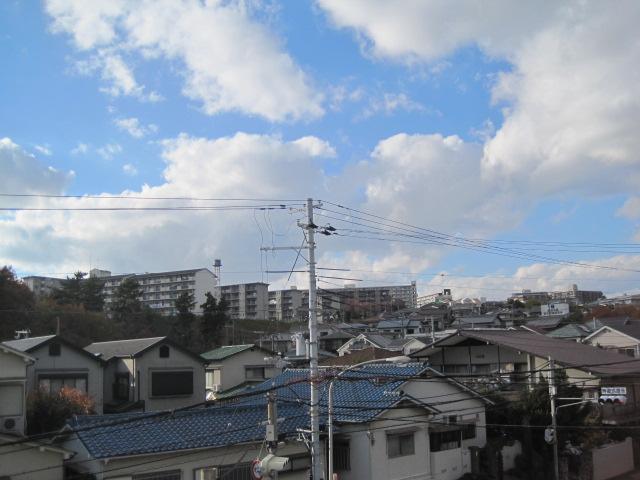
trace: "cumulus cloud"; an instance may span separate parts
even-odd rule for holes
[[[174,2],[145,1],[141,2],[99,2],[88,5],[81,0],[49,0],[45,7],[52,20],[52,31],[70,34],[78,50],[92,54],[89,60],[83,60],[80,68],[87,72],[99,70],[107,85],[104,90],[111,95],[133,95],[149,101],[157,101],[161,96],[156,92],[145,93],[145,87],[136,80],[130,64],[125,61],[123,54],[136,55],[142,59],[159,58],[176,62],[184,80],[183,94],[201,103],[203,111],[211,115],[221,112],[234,111],[261,116],[271,121],[310,119],[322,115],[321,96],[313,88],[308,77],[286,52],[276,36],[252,17],[241,1],[221,2],[201,2],[197,0],[185,0]]]
[[[129,176],[133,176],[137,175],[138,171],[136,167],[132,164],[128,163],[124,165],[122,169],[125,174]]]
[[[74,177],[74,172],[62,172],[44,164],[35,156],[27,152],[9,138],[0,138],[0,176],[3,180],[3,183],[10,192],[21,193],[60,193]]]
[[[50,147],[46,145],[36,145],[35,144],[34,149],[41,154],[47,156],[51,156],[53,153]]]
[[[128,118],[120,118],[114,120],[115,125],[120,129],[127,132],[130,135],[135,138],[141,138],[149,134],[157,132],[157,126],[153,124],[144,125],[140,123],[139,119],[134,117]]]
[[[640,121],[640,85],[635,76],[640,62],[640,44],[627,41],[636,29],[640,13],[638,2],[622,2],[615,10],[599,2],[524,2],[496,1],[482,4],[471,0],[456,3],[444,2],[367,1],[317,0],[335,27],[352,29],[368,55],[401,62],[435,64],[463,47],[473,46],[492,57],[506,60],[512,66],[499,74],[491,90],[494,102],[503,107],[504,123],[494,131],[486,132],[481,174],[487,178],[499,178],[516,186],[524,178],[536,188],[537,197],[571,191],[583,194],[605,194],[634,191],[640,180],[640,138],[633,129]]]
[[[115,143],[110,143],[96,149],[96,153],[106,160],[110,160],[120,153],[122,152],[122,148],[119,144]]]

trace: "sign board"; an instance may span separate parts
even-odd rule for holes
[[[627,395],[627,388],[625,387],[601,387],[601,395]]]
[[[556,303],[551,303],[544,305],[540,305],[541,311],[541,316],[564,315],[568,315],[570,311],[568,303],[562,303],[558,302]]]

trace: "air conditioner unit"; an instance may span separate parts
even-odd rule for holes
[[[20,416],[15,417],[0,417],[0,432],[7,433],[24,435],[24,419]]]

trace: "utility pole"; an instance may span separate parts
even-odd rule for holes
[[[307,238],[309,262],[309,353],[310,396],[311,442],[312,480],[321,480],[323,471],[320,452],[319,410],[318,359],[317,318],[317,308],[315,262],[315,240],[314,238],[316,226],[313,220],[313,198],[307,198],[307,223],[304,227],[307,232]]]
[[[268,419],[266,429],[266,438],[268,452],[274,455],[276,454],[278,437],[277,428],[277,405],[275,399],[275,392],[269,392],[267,394],[268,406],[267,404],[268,412]],[[277,480],[277,473],[275,473],[274,479]]]
[[[555,383],[555,362],[550,356],[548,357],[550,374],[549,377],[549,391],[552,423],[551,426],[553,433],[553,440],[552,444],[554,461],[554,480],[559,480],[559,466],[558,443],[557,429],[556,406],[557,389]]]

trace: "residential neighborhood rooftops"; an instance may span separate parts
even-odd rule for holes
[[[355,365],[362,362],[378,359],[383,359],[393,357],[398,355],[398,352],[394,352],[387,350],[374,347],[370,347],[361,350],[357,350],[339,357],[323,359],[319,364],[323,366],[338,366]]]
[[[546,334],[548,336],[554,338],[582,338],[586,337],[591,333],[591,329],[584,325],[578,324],[567,324],[552,331]]]
[[[179,411],[97,416],[75,416],[69,424],[93,458],[111,458],[154,453],[216,447],[258,441],[264,438],[264,421],[267,415],[264,391],[277,387],[277,393],[279,425],[278,430],[281,435],[297,435],[297,428],[309,428],[308,402],[310,395],[307,369],[291,369],[272,379],[268,380],[251,390],[256,394],[233,401],[227,398],[224,404]],[[401,365],[370,365],[359,370],[347,373],[348,380],[336,382],[335,396],[336,422],[349,423],[360,423],[369,421],[404,398],[400,388],[407,380],[429,369],[420,362]],[[321,425],[326,421],[327,393],[324,389],[321,399]],[[388,377],[388,381],[370,382],[371,376]],[[352,405],[362,405],[363,409],[353,410]]]
[[[93,343],[85,347],[84,350],[100,358],[105,361],[109,361],[113,358],[125,358],[136,357],[143,354],[148,350],[161,343],[168,344],[197,359],[205,361],[201,356],[194,353],[169,339],[168,337],[153,337],[146,338],[119,340],[115,341],[97,342]]]
[[[453,346],[461,343],[468,339],[472,339],[482,342],[503,346],[544,358],[551,356],[560,365],[575,367],[602,376],[612,376],[633,373],[640,374],[640,360],[634,360],[615,352],[597,348],[577,342],[569,342],[559,339],[541,335],[523,330],[476,329],[472,330],[461,330],[409,355],[415,358],[422,358],[444,346]]]
[[[222,346],[212,350],[206,352],[201,354],[204,359],[212,361],[223,360],[230,357],[242,352],[249,350],[261,350],[267,353],[273,353],[270,351],[260,347],[253,344],[243,344],[241,345],[234,345]]]

